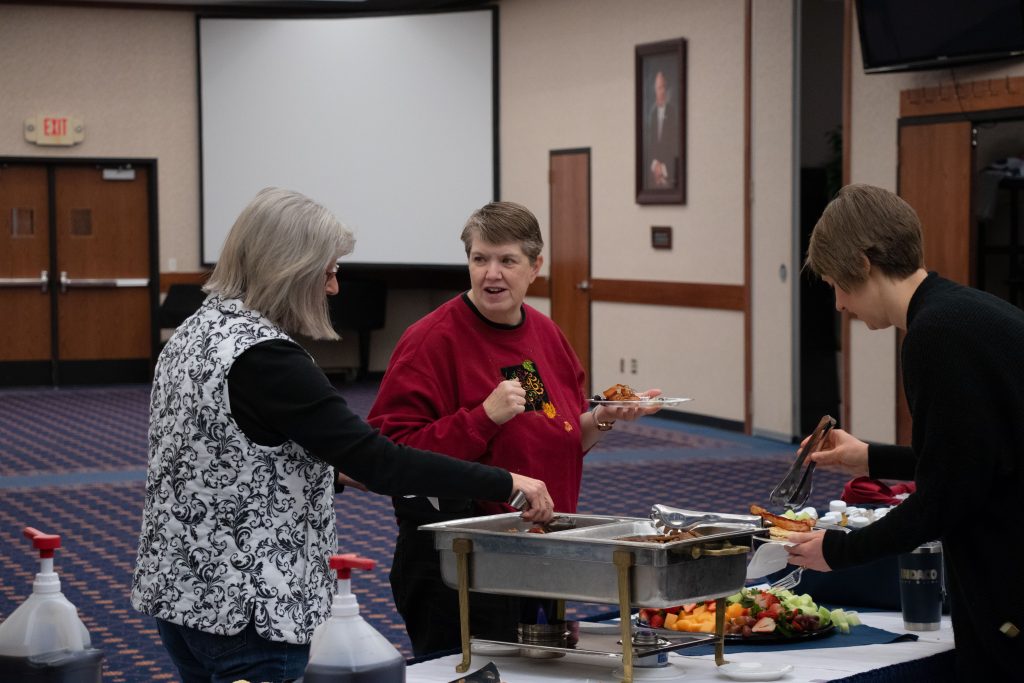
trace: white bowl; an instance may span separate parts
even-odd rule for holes
[[[718,672],[733,680],[744,681],[770,681],[779,679],[794,669],[792,665],[779,665],[756,662],[733,662],[718,667]]]

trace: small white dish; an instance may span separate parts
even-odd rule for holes
[[[619,619],[597,622],[591,621],[579,621],[579,633],[610,634],[619,633],[621,630],[621,623]]]
[[[733,680],[742,681],[771,681],[780,679],[795,668],[791,665],[779,665],[756,662],[733,662],[718,667],[718,672]]]
[[[471,642],[471,653],[483,656],[499,657],[500,656],[520,656],[520,646],[512,644],[486,643],[482,642]]]

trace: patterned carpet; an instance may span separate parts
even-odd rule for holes
[[[150,619],[134,611],[127,600],[142,507],[149,386],[120,386],[102,388],[0,391],[0,612],[0,621],[27,598],[38,564],[29,542],[20,533],[25,525],[61,535],[63,547],[57,551],[55,565],[65,594],[78,608],[96,646],[105,652],[104,682],[113,683],[178,680]],[[587,458],[579,507],[581,513],[646,516],[652,503],[726,512],[744,512],[751,502],[763,502],[793,456],[794,446],[653,418],[616,428]],[[336,502],[340,551],[361,553],[378,561],[376,570],[355,574],[353,584],[365,617],[409,657],[411,652],[401,621],[393,609],[387,575],[396,531],[389,499],[378,495],[349,491]],[[820,507],[839,494],[845,478],[817,471],[811,503]],[[377,387],[370,383],[339,387],[354,411],[367,414]],[[569,617],[608,612],[609,605],[569,604]]]

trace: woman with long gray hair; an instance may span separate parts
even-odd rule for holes
[[[553,502],[543,482],[495,468],[391,443],[353,413],[313,360],[290,336],[296,333],[320,339],[337,339],[330,322],[326,297],[338,293],[337,261],[354,249],[353,235],[325,207],[298,193],[270,187],[258,193],[235,222],[206,290],[209,294],[203,305],[174,332],[158,359],[152,389],[146,497],[132,592],[133,607],[155,618],[162,639],[185,683],[239,680],[289,681],[303,674],[313,629],[329,616],[334,579],[327,560],[337,549],[333,500],[336,481],[358,483],[381,494],[482,498],[505,502],[518,488],[530,502],[524,518],[544,522],[552,517]]]

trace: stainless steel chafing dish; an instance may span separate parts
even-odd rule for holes
[[[441,553],[442,579],[452,588],[458,588],[457,558],[452,546],[456,539],[470,539],[468,589],[473,591],[614,604],[619,603],[619,585],[612,557],[617,549],[633,554],[629,590],[631,607],[664,607],[727,596],[744,585],[747,556],[753,535],[762,530],[759,523],[740,521],[744,515],[697,524],[692,530],[698,537],[661,542],[622,540],[629,537],[662,535],[665,531],[651,519],[588,515],[559,515],[552,530],[545,533],[527,533],[532,526],[520,519],[518,512],[431,524],[419,528],[435,533],[435,546]]]
[[[455,671],[466,672],[470,665],[469,591],[553,598],[564,606],[564,600],[617,604],[620,612],[620,638],[601,636],[584,644],[582,635],[573,651],[622,657],[622,680],[632,683],[634,659],[714,640],[716,663],[724,664],[724,597],[739,590],[745,582],[747,556],[754,535],[763,531],[759,518],[741,515],[717,515],[655,505],[650,519],[591,515],[560,515],[539,534],[515,512],[426,525],[419,528],[434,533],[436,548],[440,551],[442,579],[459,593],[462,658]],[[709,599],[717,599],[716,634],[681,634],[679,639],[654,638],[649,644],[636,642],[631,629],[630,608],[663,607]],[[565,652],[563,648],[530,645],[531,649]],[[673,530],[686,530],[694,536],[671,537]]]

